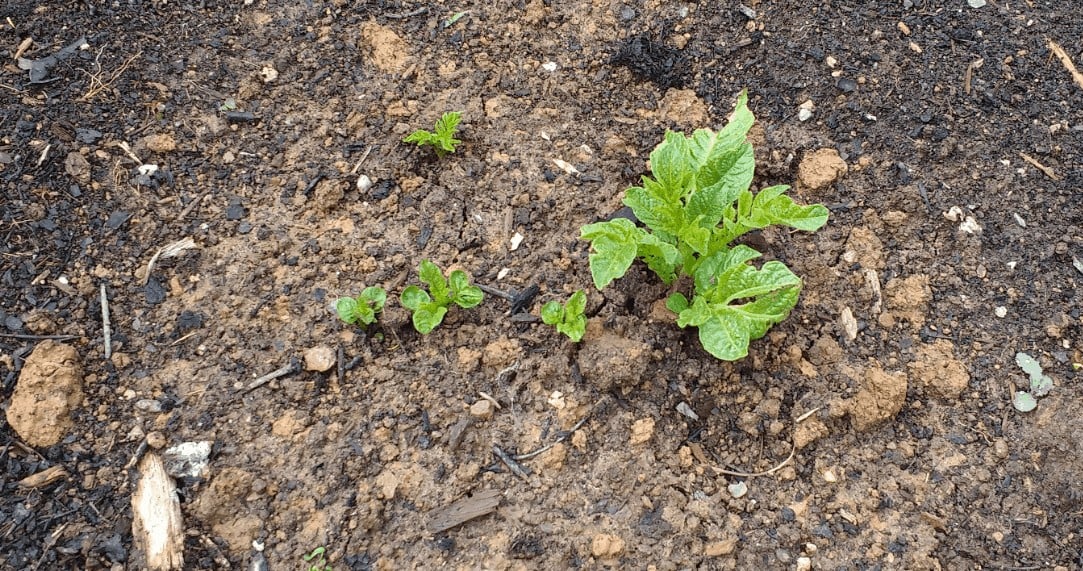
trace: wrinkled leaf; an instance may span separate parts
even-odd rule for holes
[[[421,261],[419,268],[419,280],[427,285],[433,300],[438,304],[445,305],[450,301],[448,283],[438,266],[427,258]]]
[[[371,286],[365,288],[360,294],[359,299],[369,303],[374,312],[379,312],[384,308],[387,296],[386,292],[382,287]]]
[[[351,324],[355,323],[356,317],[355,311],[357,306],[357,302],[354,298],[345,297],[337,299],[335,305],[336,312],[340,319],[347,324]]]
[[[411,285],[406,287],[399,298],[403,306],[412,311],[416,311],[422,306],[432,302],[430,295],[418,286]]]
[[[1016,362],[1030,378],[1030,392],[1036,397],[1046,396],[1053,387],[1053,379],[1043,373],[1043,371],[1038,361],[1025,352],[1019,352],[1016,356]]]
[[[614,280],[624,275],[634,261],[637,251],[637,229],[631,221],[623,218],[583,226],[581,230],[581,238],[590,241],[593,251],[588,258],[593,280],[597,289],[601,290]]]
[[[422,334],[427,334],[434,330],[442,321],[447,312],[447,308],[443,306],[432,303],[428,303],[422,305],[415,310],[412,316],[412,322],[416,330]]]
[[[666,306],[670,311],[679,314],[690,306],[686,297],[681,292],[676,292],[667,297]]]
[[[543,323],[554,326],[563,321],[564,313],[564,308],[559,301],[553,300],[544,304],[541,310],[541,316]]]

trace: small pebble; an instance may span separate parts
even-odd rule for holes
[[[480,399],[470,406],[470,413],[473,417],[485,420],[491,417],[493,413],[493,404],[489,401],[485,399]]]
[[[162,411],[162,406],[160,401],[152,399],[140,399],[135,404],[135,408],[141,412],[152,413],[158,413]]]
[[[796,571],[808,571],[812,569],[811,559],[808,557],[798,557],[796,563]]]
[[[836,86],[841,92],[847,93],[855,91],[857,87],[856,81],[846,78],[840,78],[836,84]]]
[[[968,5],[972,8],[980,8],[986,6],[986,0],[967,0]]]
[[[357,178],[356,186],[359,191],[363,193],[367,192],[373,185],[372,179],[366,175],[362,174]]]
[[[747,485],[744,481],[739,481],[728,485],[727,488],[731,495],[736,499],[738,499],[746,495],[748,490]]]
[[[804,122],[811,118],[813,114],[811,110],[805,108],[801,108],[798,113],[798,119],[800,122]]]
[[[154,431],[146,435],[147,444],[151,449],[159,450],[165,447],[167,441],[164,435],[158,431]]]
[[[1004,318],[1007,314],[1007,308],[1003,306],[999,306],[995,308],[994,313],[997,317],[1002,318]]]
[[[305,370],[311,371],[325,372],[335,365],[336,361],[335,350],[328,346],[322,345],[308,349],[304,354]]]

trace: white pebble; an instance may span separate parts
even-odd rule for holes
[[[373,185],[373,181],[366,175],[363,174],[358,177],[356,184],[357,189],[362,193],[368,191]]]
[[[728,490],[733,497],[738,499],[744,496],[748,490],[747,485],[744,481],[740,481],[727,485]]]
[[[813,113],[810,109],[801,108],[798,113],[798,119],[800,122],[804,122],[811,118]]]
[[[995,308],[994,313],[997,317],[1002,318],[1004,318],[1007,314],[1007,308],[1003,306],[999,306]]]
[[[549,72],[555,72],[558,68],[558,63],[550,61],[543,64],[542,68]]]
[[[512,252],[518,249],[525,237],[520,233],[516,232],[510,241],[510,248]]]

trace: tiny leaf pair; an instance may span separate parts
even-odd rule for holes
[[[403,139],[403,143],[416,143],[419,147],[427,145],[432,147],[439,156],[455,152],[456,148],[462,141],[454,138],[461,119],[461,112],[447,112],[435,123],[434,132],[421,129],[415,131]]]
[[[586,305],[586,294],[580,289],[574,293],[563,306],[559,301],[554,300],[547,303],[541,308],[541,318],[544,323],[555,327],[557,331],[566,335],[574,342],[579,342],[585,333],[586,319],[584,312]]]
[[[671,295],[665,305],[676,314],[679,327],[695,326],[705,350],[722,360],[736,360],[747,356],[749,341],[763,337],[771,326],[785,319],[796,303],[803,282],[780,261],[770,261],[757,268],[748,262],[762,255],[749,246],[730,243],[748,232],[777,224],[805,231],[815,231],[826,223],[829,211],[822,205],[801,206],[786,195],[787,186],[772,186],[754,194],[750,190],[755,164],[752,146],[745,138],[755,119],[747,106],[747,94],[741,93],[730,123],[719,132],[699,128],[690,136],[667,130],[663,142],[650,153],[651,177],[643,176],[642,185],[627,189],[624,202],[646,229],[623,217],[588,225],[581,228],[581,238],[591,242],[590,267],[595,286],[600,290],[625,274],[636,259],[640,259],[668,285],[683,275],[694,279],[691,301],[680,291]]]
[[[337,300],[335,306],[336,311],[341,320],[348,324],[370,325],[376,321],[376,314],[383,310],[386,300],[386,292],[383,288],[371,286],[364,289],[357,298],[344,297]]]
[[[428,285],[428,291],[414,285],[406,287],[400,296],[401,304],[412,312],[412,321],[416,330],[423,334],[428,334],[440,324],[452,303],[464,309],[475,307],[480,304],[484,296],[479,288],[470,284],[467,274],[461,270],[453,270],[446,280],[438,266],[426,259],[419,264],[419,280]]]

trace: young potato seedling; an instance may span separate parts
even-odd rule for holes
[[[772,186],[754,194],[750,190],[755,165],[752,146],[745,138],[755,119],[747,106],[747,94],[742,92],[730,123],[719,132],[699,128],[691,136],[667,131],[663,142],[650,153],[651,176],[642,177],[642,185],[627,189],[624,202],[646,229],[623,217],[582,227],[581,238],[591,242],[590,267],[595,286],[600,289],[625,274],[636,259],[642,260],[668,285],[684,275],[692,278],[691,300],[679,291],[670,295],[665,305],[676,314],[678,327],[695,326],[705,349],[719,359],[736,360],[747,356],[749,341],[763,337],[771,326],[786,318],[795,305],[803,282],[780,261],[768,261],[758,268],[748,262],[762,255],[745,244],[730,245],[747,232],[777,224],[811,232],[825,225],[829,211],[821,205],[800,206],[784,194],[789,186]]]
[[[432,147],[440,158],[447,153],[454,153],[457,147],[462,141],[454,138],[459,123],[461,119],[461,112],[447,112],[435,123],[434,132],[421,129],[415,131],[403,139],[403,143],[416,143],[419,147],[428,145]]]
[[[584,312],[586,305],[586,294],[581,290],[577,290],[563,306],[559,301],[554,300],[547,303],[541,308],[541,318],[544,323],[555,327],[557,331],[566,335],[574,342],[579,342],[585,333],[586,319]]]
[[[306,563],[307,567],[307,571],[332,571],[332,567],[328,565],[325,558],[326,548],[322,546],[316,548],[310,553],[303,556],[303,559]]]
[[[416,330],[422,334],[428,334],[440,324],[452,303],[466,309],[479,305],[485,296],[480,288],[470,285],[468,275],[463,270],[453,270],[446,280],[437,265],[426,259],[419,264],[419,280],[428,285],[428,292],[418,286],[412,285],[405,288],[400,297],[402,305],[412,312],[412,321]]]
[[[344,297],[336,300],[335,307],[337,313],[341,320],[348,324],[359,324],[365,326],[373,324],[376,320],[376,314],[381,312],[386,302],[386,291],[379,287],[371,286],[365,288],[357,298]]]

